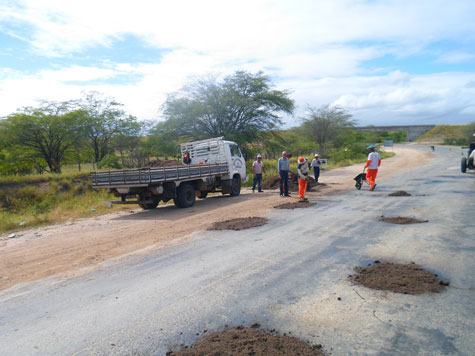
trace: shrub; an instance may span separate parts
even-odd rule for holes
[[[40,202],[44,198],[45,194],[39,187],[35,186],[25,186],[17,190],[16,194],[16,198],[26,200],[30,202]]]
[[[119,157],[113,154],[107,154],[101,161],[97,163],[97,167],[100,169],[106,168],[117,169],[123,168],[122,167]]]

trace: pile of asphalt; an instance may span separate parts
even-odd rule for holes
[[[154,160],[150,161],[147,165],[147,168],[154,168],[171,167],[175,167],[183,164],[175,160],[162,160],[156,159],[158,160]]]
[[[378,220],[385,222],[395,224],[408,224],[425,223],[429,221],[427,220],[421,220],[410,217],[399,217],[401,216],[395,217],[388,217],[380,216],[382,217]]]
[[[219,356],[288,356],[325,356],[326,354],[322,349],[322,345],[312,345],[298,338],[285,334],[281,335],[274,330],[266,331],[259,329],[260,324],[254,324],[249,327],[239,326],[225,331],[212,333],[199,340],[193,345],[189,347],[183,347],[178,351],[168,351],[166,356]]]
[[[438,275],[430,272],[424,269],[419,265],[412,262],[408,264],[382,263],[379,261],[375,261],[374,264],[367,267],[354,267],[356,275],[350,275],[349,278],[354,284],[362,285],[368,288],[379,290],[386,290],[398,293],[415,295],[427,292],[438,293],[443,289],[449,285],[449,283],[438,278]]]
[[[412,195],[405,191],[398,191],[388,194],[388,196],[410,196]]]
[[[279,189],[280,179],[279,175],[275,175],[267,178],[262,182],[262,188],[266,190],[270,190]],[[289,191],[294,192],[298,192],[298,178],[297,174],[293,172],[289,172],[289,177],[288,181],[289,185]],[[311,191],[318,186],[324,186],[324,183],[318,183],[313,177],[309,176],[307,182],[307,191]]]
[[[287,203],[281,204],[273,207],[276,209],[293,209],[291,210],[298,208],[307,208],[316,205],[316,203],[302,202],[291,202]]]
[[[261,217],[250,217],[246,218],[238,218],[222,221],[216,222],[207,229],[209,230],[242,230],[256,227],[264,225],[268,223],[268,219]]]

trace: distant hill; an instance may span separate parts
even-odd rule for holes
[[[466,134],[464,133],[465,125],[438,125],[433,128],[418,138],[417,138],[416,142],[420,142],[436,144],[453,144],[458,145],[465,144],[466,138]]]

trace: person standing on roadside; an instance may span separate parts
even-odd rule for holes
[[[318,183],[318,178],[319,180],[321,161],[320,162],[319,157],[318,153],[316,153],[313,160],[312,161],[310,166],[313,168],[314,172],[314,177],[316,182]]]
[[[367,168],[366,178],[369,183],[370,183],[370,191],[374,191],[376,184],[375,182],[378,171],[378,169],[381,163],[381,159],[379,153],[375,151],[375,149],[374,145],[371,145],[366,148],[370,151],[369,152],[368,158],[366,163],[365,168]]]
[[[298,173],[299,195],[299,202],[307,202],[308,200],[309,199],[305,198],[305,194],[307,189],[307,182],[309,169],[309,165],[308,158],[299,157],[298,162]]]
[[[254,161],[252,165],[252,169],[254,176],[252,190],[253,194],[254,193],[257,183],[258,192],[263,192],[261,188],[262,176],[262,174],[266,172],[265,171],[264,165],[262,161],[262,157],[259,153],[256,157],[256,161]]]
[[[286,151],[282,151],[282,156],[278,161],[277,169],[279,173],[280,179],[280,196],[283,197],[285,196],[288,197],[290,196],[288,189],[288,174],[290,170],[290,162]]]

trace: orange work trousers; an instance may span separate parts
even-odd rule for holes
[[[307,179],[298,179],[299,187],[299,197],[300,199],[304,198],[305,193],[307,189]]]
[[[378,171],[378,169],[368,169],[366,174],[366,178],[367,180],[370,184],[370,188],[371,190],[374,186],[376,178]]]

